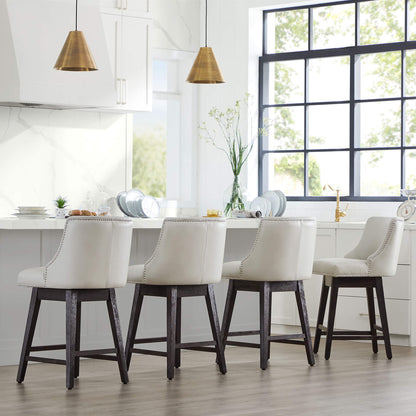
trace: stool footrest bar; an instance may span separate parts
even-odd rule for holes
[[[30,349],[31,352],[41,351],[54,350],[66,349],[66,345],[64,344],[58,344],[54,345],[36,346],[32,346]]]
[[[253,348],[260,348],[260,344],[250,343],[246,342],[232,341],[227,340],[226,343],[226,345],[239,346]]]
[[[136,339],[134,340],[134,344],[139,344],[152,343],[165,342],[167,341],[167,337],[155,337],[151,338],[144,338]]]
[[[260,333],[260,331],[258,330],[248,330],[246,331],[236,331],[230,332],[229,331],[228,336],[237,336],[254,335],[259,335]]]
[[[146,355],[153,355],[158,356],[167,357],[167,353],[163,351],[150,350],[146,349],[139,349],[133,348],[132,351],[134,353],[138,353]]]
[[[46,363],[53,364],[66,365],[66,360],[56,359],[49,358],[43,357],[28,356],[27,359],[28,361],[32,361]]]

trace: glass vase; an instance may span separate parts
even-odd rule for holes
[[[224,216],[230,216],[232,211],[235,209],[243,210],[245,209],[245,205],[247,201],[247,192],[246,188],[240,185],[238,175],[235,175],[233,182],[226,190],[225,189],[223,202],[224,202]]]

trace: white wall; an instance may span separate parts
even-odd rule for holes
[[[209,8],[208,23],[208,46],[212,46],[226,82],[226,84],[199,86],[199,116],[201,121],[208,120],[208,111],[213,105],[224,109],[234,104],[236,100],[242,98],[247,91],[255,96],[258,88],[258,58],[261,52],[261,9],[294,4],[310,4],[312,1],[252,0],[211,0],[207,3]],[[223,191],[232,181],[232,174],[228,162],[223,154],[205,142],[199,141],[199,213],[203,214],[209,208],[222,208]],[[355,202],[349,204],[348,215],[344,220],[356,221],[365,219],[372,215],[395,215],[398,203]],[[321,220],[332,220],[335,208],[335,202],[290,202],[287,207],[285,215],[312,215]],[[242,181],[248,188],[252,197],[257,196],[257,149],[253,149],[250,160],[242,174]],[[241,123],[247,131],[248,120],[244,119]],[[345,206],[344,202],[341,207]]]
[[[114,196],[131,182],[130,166],[126,162],[126,156],[130,154],[131,140],[126,133],[126,115],[80,111],[31,109],[0,107],[0,216],[7,216],[14,212],[16,207],[22,205],[39,205],[49,207],[53,215],[53,199],[60,194],[68,197],[72,208],[97,209],[106,199]]]

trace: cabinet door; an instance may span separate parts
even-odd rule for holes
[[[102,19],[106,40],[108,54],[113,75],[113,84],[116,97],[116,102],[112,103],[116,105],[122,104],[122,30],[122,26],[121,16],[113,14],[106,14],[104,13],[101,15]]]
[[[151,111],[151,66],[150,43],[150,30],[151,20],[128,16],[122,16],[122,52],[123,56],[122,65],[122,72],[123,74],[121,84],[122,89],[121,94],[122,98],[121,100],[123,108],[132,111]]]

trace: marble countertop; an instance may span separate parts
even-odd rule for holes
[[[0,218],[0,229],[7,230],[59,230],[64,228],[65,220],[52,218],[44,219],[20,219],[9,217]],[[251,219],[231,218],[227,220],[227,229],[257,229],[260,219]],[[163,218],[148,219],[140,218],[133,218],[133,229],[160,229],[163,222]],[[318,222],[318,228],[342,228],[359,229],[363,227],[364,222]],[[416,229],[416,223],[410,224],[406,223],[406,229]]]

